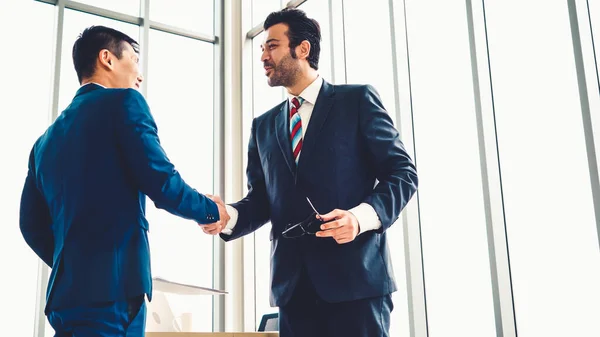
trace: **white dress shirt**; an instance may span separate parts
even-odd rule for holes
[[[298,111],[301,118],[302,132],[303,139],[306,133],[314,107],[318,98],[319,93],[323,83],[323,80],[319,75],[309,86],[305,88],[299,96],[303,98],[304,100]],[[366,203],[362,203],[357,206],[349,210],[357,218],[360,229],[358,234],[360,234],[370,230],[378,230],[381,226],[381,222],[376,212],[372,206]],[[230,217],[230,219],[227,225],[222,232],[223,234],[230,235],[237,222],[238,212],[235,208],[229,205],[226,205],[226,209]],[[289,105],[292,105],[291,101],[295,96],[288,94]],[[302,154],[302,151],[299,152],[299,158]]]
[[[88,83],[81,85],[80,88],[90,84],[94,84],[106,89],[106,87],[105,86],[95,82],[88,82]]]

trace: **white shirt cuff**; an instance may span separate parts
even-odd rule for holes
[[[367,231],[374,230],[381,228],[381,223],[379,218],[376,212],[373,207],[369,204],[365,203],[361,203],[361,204],[349,210],[357,219],[360,228],[359,235]],[[230,215],[233,220],[233,215],[232,217],[230,213]],[[236,217],[237,220],[237,214]]]
[[[230,217],[230,219],[225,227],[222,231],[221,233],[225,234],[226,235],[231,235],[234,228],[237,222],[238,218],[238,210],[233,207],[229,205],[225,205],[226,209],[227,212]]]

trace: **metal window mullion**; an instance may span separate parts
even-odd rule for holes
[[[242,237],[242,253],[243,297],[243,313],[244,321],[243,330],[253,332],[257,330],[256,289],[256,276],[257,274],[255,261],[256,257],[255,244],[255,233]],[[244,44],[241,53],[241,75],[242,105],[240,110],[242,119],[241,124],[242,128],[249,130],[253,119],[254,103],[253,80],[253,38],[249,37],[249,32],[245,35],[241,33],[240,42]],[[241,1],[241,10],[242,32],[247,30],[252,27],[253,9],[253,1]],[[245,170],[243,166],[243,156],[240,156],[240,169],[232,174],[237,175],[240,182],[244,182]],[[244,193],[243,184],[240,184],[239,196],[241,197]],[[241,143],[242,151],[245,151],[247,143]]]
[[[214,35],[204,34],[194,31],[178,27],[163,23],[150,20],[149,12],[145,9],[149,9],[149,4],[147,5],[145,0],[141,0],[141,12],[139,17],[134,16],[94,6],[78,2],[76,1],[66,0],[61,2],[64,4],[64,8],[102,17],[109,19],[141,26],[148,26],[149,28],[176,35],[211,43],[216,43],[216,38]],[[59,3],[55,0],[35,0],[38,1],[53,4]]]
[[[491,284],[496,330],[496,336],[501,337],[517,336],[510,266],[501,178],[501,171],[496,127],[491,68],[489,54],[484,2],[466,0],[466,9],[469,38],[477,128],[482,186],[490,268]]]
[[[301,5],[308,0],[290,0],[292,1],[288,1],[285,6],[282,7],[284,8],[295,8]],[[316,1],[318,0],[314,0],[312,1]]]
[[[166,24],[150,20],[149,21],[149,25],[151,29],[157,30],[168,33],[185,37],[206,42],[213,43],[217,43],[217,37],[205,34],[198,33],[194,31],[189,30],[180,28]],[[217,11],[215,11],[215,15],[217,14]],[[217,21],[215,16],[215,23]]]
[[[224,159],[224,91],[223,85],[224,63],[223,59],[224,51],[223,35],[224,29],[224,24],[223,1],[219,0],[214,0],[214,33],[219,37],[215,37],[213,63],[213,136],[213,190],[215,194],[225,198]],[[225,285],[225,268],[224,264],[225,256],[225,248],[224,243],[219,236],[213,236],[213,287],[217,289],[224,289]],[[213,332],[220,332],[225,331],[225,298],[222,296],[213,296]]]
[[[34,337],[45,337],[45,327],[46,317],[44,312],[46,302],[45,300],[48,281],[49,275],[49,268],[43,261],[39,260],[38,263],[37,293],[36,296],[36,309],[34,325]]]
[[[242,31],[242,5],[241,1],[224,0],[224,27],[223,36],[224,52],[223,59],[226,65],[224,69],[223,88],[231,88],[224,92],[224,102],[225,168],[225,194],[227,202],[242,199],[242,165],[243,158],[242,145],[243,134],[242,129],[243,121],[242,88],[242,50],[243,46]],[[244,272],[244,258],[245,240],[236,240],[225,245],[225,278],[228,290],[235,295],[226,297],[225,306],[225,330],[230,331],[243,331],[246,323],[246,307],[243,302],[246,295]],[[250,293],[255,292],[251,288]]]
[[[424,277],[423,257],[419,207],[419,191],[407,205],[402,213],[406,277],[410,332],[410,337],[428,337],[428,323]],[[390,0],[389,5],[392,42],[395,93],[396,113],[397,124],[406,148],[418,167],[414,134],[410,63],[408,30],[407,25],[407,16],[405,2],[400,3]],[[403,82],[401,82],[400,73],[401,66],[406,75],[402,77]],[[396,37],[404,39],[402,44],[396,43]],[[402,64],[398,60],[402,54],[406,58]],[[405,95],[404,104],[399,95]],[[397,11],[404,15],[395,15]]]
[[[331,68],[332,77],[331,81],[335,84],[343,84],[347,83],[346,68],[345,46],[344,25],[343,0],[329,0],[330,30]]]
[[[148,75],[149,53],[149,36],[150,28],[149,26],[150,0],[141,0],[140,15],[141,16],[140,33],[139,39],[140,43],[140,60],[141,64],[140,66],[143,73],[144,80],[142,83],[140,90],[144,97],[148,98]]]
[[[598,102],[598,88],[590,78],[589,84],[592,90],[588,90],[588,82],[586,74],[586,58],[595,56],[584,55],[584,48],[588,53],[593,53],[593,47],[582,44],[587,43],[592,43],[592,41],[583,41],[579,25],[579,18],[576,0],[567,0],[574,56],[582,118],[590,180],[595,216],[596,225],[599,241],[600,239],[600,179],[598,169],[598,161],[594,133],[594,118],[598,118],[597,114],[593,117],[590,105]],[[597,76],[597,66],[594,62],[588,66],[590,74],[595,69]],[[590,38],[593,37],[591,30],[591,21],[590,24]],[[587,32],[582,33],[587,36]],[[588,14],[588,18],[592,17]],[[582,12],[585,9],[581,8]]]
[[[260,23],[256,25],[247,32],[247,38],[252,39],[261,33],[263,30],[264,21],[261,21]],[[287,2],[286,6],[281,6],[284,8],[296,8],[308,0],[294,0]],[[321,1],[323,0],[318,0]]]
[[[58,109],[60,88],[60,80],[64,22],[65,0],[59,0],[55,2],[56,9],[55,40],[53,60],[53,66],[51,96],[51,103],[49,119],[49,125],[57,118],[59,113]],[[39,260],[38,265],[37,290],[36,299],[36,306],[34,326],[34,337],[45,337],[45,332],[46,317],[44,311],[46,304],[46,296],[49,274],[49,268],[43,261]]]
[[[36,1],[49,4],[54,5],[56,5],[58,2],[58,0],[34,0]]]
[[[110,10],[86,4],[81,3],[76,1],[67,0],[63,2],[65,8],[82,12],[99,16],[120,21],[129,23],[137,25],[141,25],[141,18]]]

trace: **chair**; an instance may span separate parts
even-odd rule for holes
[[[270,313],[272,314],[267,314],[263,315],[260,323],[258,328],[258,332],[275,331],[279,331],[279,320],[278,313]]]

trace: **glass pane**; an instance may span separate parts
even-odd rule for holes
[[[148,100],[157,124],[161,142],[168,156],[187,183],[202,193],[213,193],[213,89],[214,67],[213,56],[214,48],[212,44],[157,31],[151,29],[150,38],[148,84]],[[207,287],[211,287],[213,283],[213,237],[205,234],[195,222],[180,218],[158,209],[148,200],[147,215],[150,226],[150,237],[153,274],[173,281]],[[193,327],[194,331],[212,331],[212,298],[208,296],[169,296],[168,299],[175,316],[188,312],[192,313]],[[177,62],[173,60],[175,50],[177,54]]]
[[[210,35],[214,35],[214,0],[150,0],[150,19],[165,24]]]
[[[372,84],[378,91],[388,112],[395,122],[396,117],[395,108],[393,75],[391,71],[392,67],[391,29],[389,18],[389,0],[374,0],[369,2],[359,1],[349,1],[344,3],[347,83]],[[404,243],[401,220],[399,220],[387,232],[391,253],[394,273],[399,290],[392,295],[394,305],[390,330],[390,336],[409,336],[408,307],[404,252]],[[365,41],[369,41],[369,45],[376,46],[377,52],[377,61],[372,60],[373,49],[365,48]],[[374,35],[372,31],[379,32]]]
[[[282,8],[280,0],[252,0],[252,22],[253,26],[255,26],[262,23],[271,12],[277,11]]]
[[[301,5],[299,8],[305,11],[308,17],[314,19],[319,23],[321,30],[321,35],[322,39],[320,45],[321,48],[319,62],[319,74],[327,81],[331,82],[331,48],[330,33],[329,10],[329,6],[327,1],[309,0]]]
[[[485,2],[501,170],[517,329],[520,337],[555,336],[600,336],[600,287],[600,257],[583,128],[567,3],[561,2],[508,0]],[[540,16],[541,5],[544,9]]]
[[[139,42],[139,26],[121,22],[94,15],[72,10],[66,9],[64,16],[64,25],[62,51],[60,81],[59,104],[59,111],[64,110],[71,102],[80,86],[73,64],[72,53],[73,46],[76,40],[83,30],[93,25],[103,25],[120,31]]]
[[[267,313],[277,312],[277,308],[271,308],[269,302],[270,286],[269,282],[270,278],[270,253],[271,245],[269,237],[272,224],[268,223],[255,232],[255,274],[256,324],[258,325],[262,316]],[[286,96],[284,96],[285,90],[280,87],[270,87],[267,82],[267,78],[265,74],[261,60],[260,60],[262,52],[260,47],[266,34],[262,33],[253,39],[253,118],[261,115],[284,100]],[[243,127],[246,131],[243,144],[248,145],[251,124]],[[246,168],[247,162],[247,152],[244,148],[244,169]],[[244,192],[247,193],[247,179],[244,173]]]
[[[398,290],[392,294],[392,299],[394,306],[391,316],[390,336],[399,336],[406,337],[410,336],[410,332],[408,304],[408,297],[406,279],[407,281],[405,258],[405,252],[403,226],[402,220],[399,220],[387,230],[390,252],[391,256],[393,257],[392,261],[393,269],[397,284]]]
[[[0,83],[0,110],[5,113],[4,120],[0,125],[0,153],[2,153],[1,197],[0,211],[3,226],[0,232],[0,259],[3,270],[0,285],[3,305],[0,306],[0,320],[4,334],[9,335],[8,331],[17,331],[19,336],[33,336],[36,307],[36,297],[39,259],[25,242],[19,229],[19,210],[21,193],[27,172],[29,154],[35,141],[48,127],[50,118],[51,64],[53,47],[54,6],[33,1],[3,0],[0,4],[0,32],[5,47],[12,46],[0,53],[0,63],[5,65]],[[36,26],[45,29],[31,29],[34,22]]]
[[[391,30],[389,18],[389,0],[372,0],[370,1],[350,1],[344,2],[344,10],[347,82],[353,84],[372,84],[379,93],[387,110],[395,123],[395,107],[393,75],[391,71],[392,65]],[[365,48],[366,41],[368,41],[369,47]],[[374,53],[377,55],[375,60]]]
[[[412,88],[416,153],[419,176],[419,198],[426,295],[429,333],[431,337],[459,336],[464,337],[496,336],[485,215],[484,210],[479,151],[465,4],[460,2],[440,0],[406,2],[408,42]]]
[[[119,12],[130,15],[135,16],[140,16],[140,0],[76,0],[78,2],[113,11]]]

